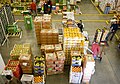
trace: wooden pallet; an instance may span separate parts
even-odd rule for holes
[[[9,33],[7,34],[9,38],[10,37],[14,37],[21,38],[22,36],[22,32],[17,32],[15,33]]]

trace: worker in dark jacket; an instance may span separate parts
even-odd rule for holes
[[[52,11],[52,1],[50,0],[48,0],[47,5],[48,3],[48,9],[49,9],[48,11],[49,15]]]
[[[110,42],[113,38],[117,30],[118,30],[118,24],[117,24],[117,21],[113,22],[113,24],[111,25],[109,33],[107,34],[107,36],[106,36],[106,41],[108,41],[109,36],[111,35]],[[111,34],[112,34],[112,35]]]
[[[81,32],[83,32],[84,24],[83,25],[82,20],[79,20],[81,21],[77,23],[77,25],[80,29]]]

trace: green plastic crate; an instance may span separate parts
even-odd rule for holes
[[[33,27],[32,16],[28,15],[26,16],[24,16],[24,21],[26,30],[27,29],[31,29],[29,30],[33,29]]]

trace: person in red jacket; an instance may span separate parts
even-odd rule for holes
[[[37,9],[36,4],[35,2],[32,2],[30,6],[31,8],[31,10],[34,16],[35,15],[36,17],[37,14],[36,9],[37,11],[36,7]]]
[[[98,43],[97,42],[93,42],[92,47],[92,51],[94,53],[92,53],[95,60],[97,57],[100,53],[100,47]]]

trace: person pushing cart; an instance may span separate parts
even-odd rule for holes
[[[103,51],[100,52],[100,46],[98,42],[93,42],[92,44],[92,48],[91,48],[93,56],[95,60],[98,59],[100,59],[101,62],[102,58],[102,53]]]

